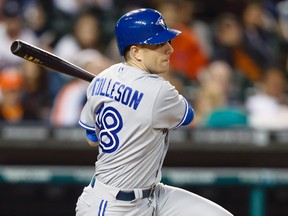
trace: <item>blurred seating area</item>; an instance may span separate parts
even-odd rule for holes
[[[88,83],[49,70],[23,60],[10,53],[10,46],[14,40],[20,39],[53,53],[95,74],[112,64],[120,61],[114,37],[114,26],[117,19],[128,10],[141,7],[155,8],[163,14],[169,27],[180,29],[183,33],[173,42],[174,52],[171,57],[171,70],[162,76],[171,82],[181,94],[188,98],[197,116],[189,128],[248,128],[274,130],[288,129],[288,5],[288,0],[231,1],[227,0],[212,1],[204,0],[143,0],[139,1],[119,0],[0,0],[0,119],[3,124],[33,123],[51,126],[76,126],[81,109],[85,101],[85,93]]]
[[[91,177],[98,151],[86,144],[85,131],[77,126],[80,112],[85,102],[86,89],[89,83],[39,66],[13,55],[9,50],[13,40],[20,39],[55,54],[96,75],[104,69],[117,62],[124,61],[118,54],[114,33],[114,25],[121,15],[132,9],[146,7],[157,9],[163,14],[169,27],[181,30],[182,34],[172,42],[174,52],[171,57],[171,68],[166,74],[160,74],[188,99],[195,111],[195,120],[188,126],[170,132],[170,148],[164,163],[163,182],[180,186],[215,201],[224,206],[236,215],[251,216],[287,216],[288,182],[288,147],[288,0],[113,0],[0,0],[0,192],[0,207],[2,216],[35,215],[48,215],[60,216],[73,215],[78,196]]]

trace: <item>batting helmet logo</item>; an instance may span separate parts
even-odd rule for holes
[[[167,27],[166,23],[164,19],[165,18],[160,17],[159,18],[156,23],[156,25],[159,25],[163,27],[163,29],[165,29],[166,31]]]

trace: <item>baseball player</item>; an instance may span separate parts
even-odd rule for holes
[[[95,173],[89,185],[85,187],[76,205],[76,216],[195,216],[232,216],[229,212],[218,205],[204,198],[185,190],[160,183],[162,166],[168,147],[168,137],[169,131],[189,124],[193,119],[195,113],[184,97],[177,92],[173,86],[158,75],[169,70],[169,58],[173,51],[171,40],[178,35],[180,31],[168,28],[162,16],[158,11],[151,9],[138,9],[129,12],[121,17],[116,24],[115,30],[118,48],[121,56],[124,56],[124,62],[113,65],[96,76],[90,84],[87,90],[87,102],[82,110],[79,124],[86,129],[87,141],[92,146],[99,146],[99,153],[96,163]]]

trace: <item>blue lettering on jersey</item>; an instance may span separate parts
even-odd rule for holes
[[[92,90],[92,96],[93,94],[98,95],[99,94],[100,86],[98,83],[100,82],[100,79],[96,79],[96,81],[94,83]]]
[[[128,105],[132,92],[133,91],[132,88],[128,87],[126,87],[123,92],[123,96],[121,102],[123,103],[121,104]]]
[[[129,106],[130,107],[131,107],[135,110],[136,110],[138,106],[141,101],[144,94],[139,92],[139,91],[136,90],[133,95],[130,101]]]
[[[99,95],[111,98],[118,102],[122,103],[124,105],[132,108],[136,111],[144,95],[144,93],[138,91],[117,81],[114,82],[112,79],[104,78],[97,78],[94,83],[92,90],[92,96]]]
[[[122,84],[121,83],[117,81],[113,84],[113,85],[112,89],[110,95],[111,93],[111,95],[113,99],[113,94],[118,85]]]
[[[108,83],[108,86],[106,90],[105,96],[110,98],[114,98],[113,97],[109,91],[108,91],[110,87],[111,82],[111,78]]]
[[[104,85],[106,81],[106,78],[102,78],[102,80],[100,88],[100,94],[101,96],[105,96],[105,93],[103,91]]]
[[[115,100],[119,102],[120,102],[120,100],[122,96],[122,89],[126,87],[125,86],[124,84],[121,84],[118,89],[117,91],[118,95],[114,97]]]

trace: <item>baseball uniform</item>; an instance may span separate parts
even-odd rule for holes
[[[133,215],[138,216],[143,215],[147,216],[166,215],[224,216],[232,215],[221,207],[210,201],[190,192],[160,183],[161,177],[161,170],[168,147],[168,132],[191,122],[194,114],[192,109],[185,99],[169,82],[158,76],[128,65],[124,63],[118,63],[105,70],[92,80],[87,90],[87,102],[82,111],[79,123],[90,133],[95,133],[95,137],[99,140],[99,154],[96,162],[95,175],[88,186],[84,190],[77,203],[76,216],[109,215]]]

